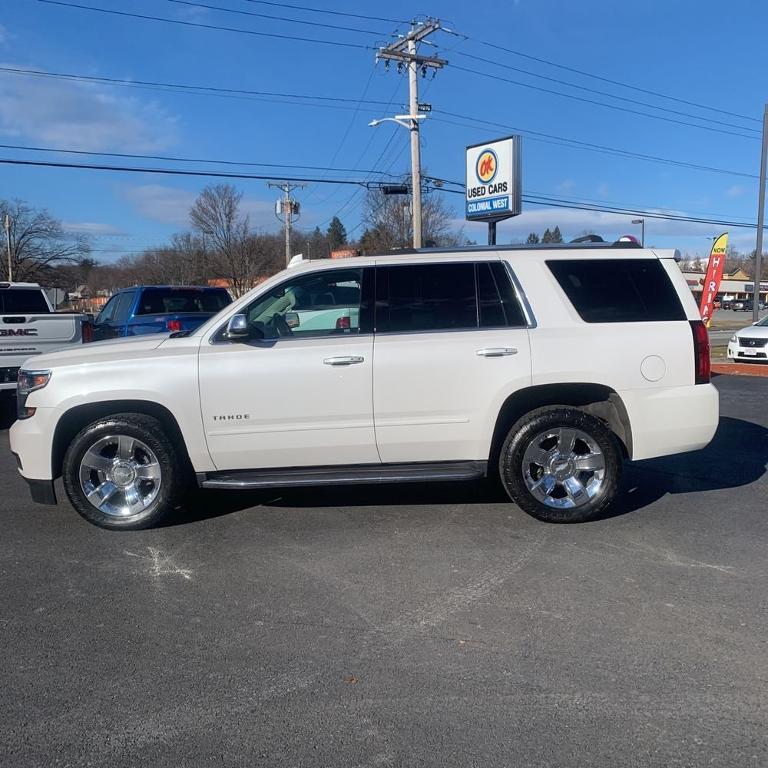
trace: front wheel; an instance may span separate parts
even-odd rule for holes
[[[154,526],[168,516],[177,506],[183,490],[183,464],[176,448],[157,419],[141,414],[122,413],[100,419],[87,426],[75,437],[65,455],[63,467],[63,484],[70,502],[85,519],[99,527],[116,530],[136,530]]]
[[[599,516],[610,504],[616,496],[621,478],[622,456],[617,438],[604,422],[580,410],[564,406],[537,409],[522,418],[512,427],[502,447],[499,466],[501,479],[508,494],[524,511],[541,520],[549,522],[584,522]]]

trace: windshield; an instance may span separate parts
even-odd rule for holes
[[[768,315],[765,316],[765,317],[760,320],[756,323],[757,326],[761,326],[768,327]]]

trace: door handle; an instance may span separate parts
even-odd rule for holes
[[[518,350],[516,348],[502,347],[497,348],[486,348],[477,350],[476,353],[478,356],[491,357],[497,357],[508,356],[517,354]]]
[[[350,365],[364,362],[364,358],[361,356],[340,356],[338,357],[330,357],[323,360],[324,364],[333,366]]]

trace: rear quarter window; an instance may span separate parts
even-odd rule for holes
[[[686,316],[676,291],[661,263],[656,259],[569,259],[565,260],[548,260],[546,264],[581,318],[588,323],[655,322],[685,320]]]

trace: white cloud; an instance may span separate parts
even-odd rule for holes
[[[557,192],[562,193],[568,193],[572,191],[576,186],[575,180],[570,179],[565,179],[556,185]]]
[[[243,213],[249,216],[250,224],[253,228],[275,229],[279,224],[275,216],[275,203],[272,201],[266,201],[249,198],[243,198],[240,208]]]
[[[607,198],[610,190],[609,185],[605,182],[603,182],[598,185],[596,192],[599,197],[603,198]]]
[[[195,200],[196,192],[157,184],[149,184],[125,188],[122,192],[123,196],[132,204],[138,213],[149,219],[163,223],[178,226],[189,226],[189,211]]]
[[[11,36],[7,28],[0,23],[0,45],[4,45],[10,42]]]
[[[727,197],[733,198],[741,196],[745,192],[745,188],[741,185],[736,184],[731,186],[727,189],[725,193]]]
[[[199,192],[158,184],[149,184],[124,188],[121,193],[134,207],[139,214],[157,222],[182,227],[190,227],[189,212]],[[274,214],[274,202],[259,200],[252,198],[243,198],[240,205],[241,214],[249,216],[251,228],[273,230],[279,225]]]
[[[115,236],[122,237],[127,235],[127,233],[107,223],[91,222],[65,222],[62,222],[62,229],[66,232],[72,234],[82,234],[95,237],[108,236]]]
[[[62,81],[32,76],[9,76],[0,79],[0,134],[24,140],[41,142],[49,146],[88,151],[154,151],[165,148],[174,142],[176,120],[155,103],[145,102],[120,92],[118,88],[106,88],[95,84]]]

